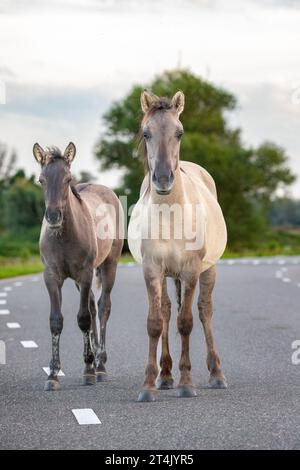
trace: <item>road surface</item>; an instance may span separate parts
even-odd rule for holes
[[[218,269],[218,279],[214,294],[215,306],[215,331],[218,347],[229,386],[228,390],[211,390],[207,388],[208,378],[205,362],[205,347],[203,334],[196,308],[194,314],[194,327],[191,339],[192,372],[198,398],[182,399],[176,398],[176,390],[158,391],[156,403],[137,403],[136,398],[142,384],[148,344],[146,329],[146,293],[140,267],[134,266],[120,267],[113,295],[113,307],[108,329],[108,361],[109,383],[84,388],[80,382],[83,369],[82,352],[82,337],[77,325],[78,293],[70,281],[65,284],[63,295],[63,310],[65,321],[61,342],[62,371],[66,374],[61,379],[62,390],[58,392],[43,392],[46,375],[43,368],[49,365],[50,351],[50,336],[48,324],[49,304],[47,293],[40,275],[0,282],[0,340],[5,341],[7,364],[0,366],[0,449],[177,449],[300,449],[300,365],[293,364],[292,357],[299,358],[291,345],[300,338],[300,257],[253,260],[222,261]],[[170,342],[174,365],[174,375],[178,382],[178,363],[180,351],[180,338],[176,331],[176,313],[173,307]],[[71,411],[75,409],[90,409],[102,424],[80,425]],[[22,341],[33,341],[37,348],[23,348]],[[20,328],[8,328],[7,323],[18,323]],[[171,292],[174,300],[174,290],[172,285]]]

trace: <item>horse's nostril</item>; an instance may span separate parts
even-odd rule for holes
[[[51,224],[56,224],[60,222],[62,218],[62,213],[60,209],[49,209],[49,207],[46,211],[46,218],[50,225]]]

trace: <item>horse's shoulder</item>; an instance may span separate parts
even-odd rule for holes
[[[106,202],[110,202],[114,201],[114,203],[117,199],[117,198],[116,194],[109,188],[103,185],[90,183],[81,183],[76,185],[76,188],[78,192],[83,198],[86,196],[94,196],[101,199],[102,201]]]
[[[180,163],[180,167],[182,171],[192,178],[199,177],[212,194],[216,197],[217,197],[217,195],[216,186],[213,178],[206,169],[205,169],[199,165],[192,162],[186,161],[181,161]]]

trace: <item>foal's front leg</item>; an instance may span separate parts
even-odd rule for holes
[[[148,363],[145,372],[145,379],[143,389],[139,394],[138,401],[143,402],[150,402],[155,400],[154,393],[156,389],[155,382],[158,374],[157,357],[157,347],[163,328],[163,318],[161,309],[162,293],[162,287],[163,277],[162,273],[148,268],[144,268],[144,274],[148,293],[149,303],[149,310],[147,322],[147,328],[149,339],[149,350]]]
[[[96,376],[94,366],[94,353],[91,346],[91,331],[92,321],[90,309],[90,300],[93,271],[92,270],[87,275],[86,273],[80,283],[80,307],[77,318],[79,327],[83,333],[84,345],[84,357],[85,367],[83,377],[83,385],[92,385],[96,384]]]
[[[63,282],[58,280],[54,274],[47,270],[44,273],[44,279],[49,294],[51,306],[50,317],[50,329],[52,337],[52,357],[50,363],[50,373],[44,387],[44,391],[56,391],[60,389],[60,384],[58,378],[58,374],[61,368],[59,349],[60,338],[63,327],[63,317],[61,311],[61,290]]]
[[[181,374],[177,393],[179,397],[193,397],[197,395],[192,382],[191,373],[191,364],[189,350],[190,336],[193,326],[193,320],[192,307],[195,290],[197,283],[197,278],[192,277],[183,282],[183,301],[178,315],[177,322],[178,330],[181,336],[182,349],[179,367]]]

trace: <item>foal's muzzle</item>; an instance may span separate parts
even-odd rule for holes
[[[158,195],[169,195],[173,187],[174,181],[174,175],[172,171],[167,172],[169,173],[160,174],[160,175],[155,172],[153,173],[152,180],[153,185]]]
[[[48,223],[50,228],[59,228],[62,224],[63,218],[62,211],[59,209],[53,209],[47,208],[46,210],[45,217]]]

